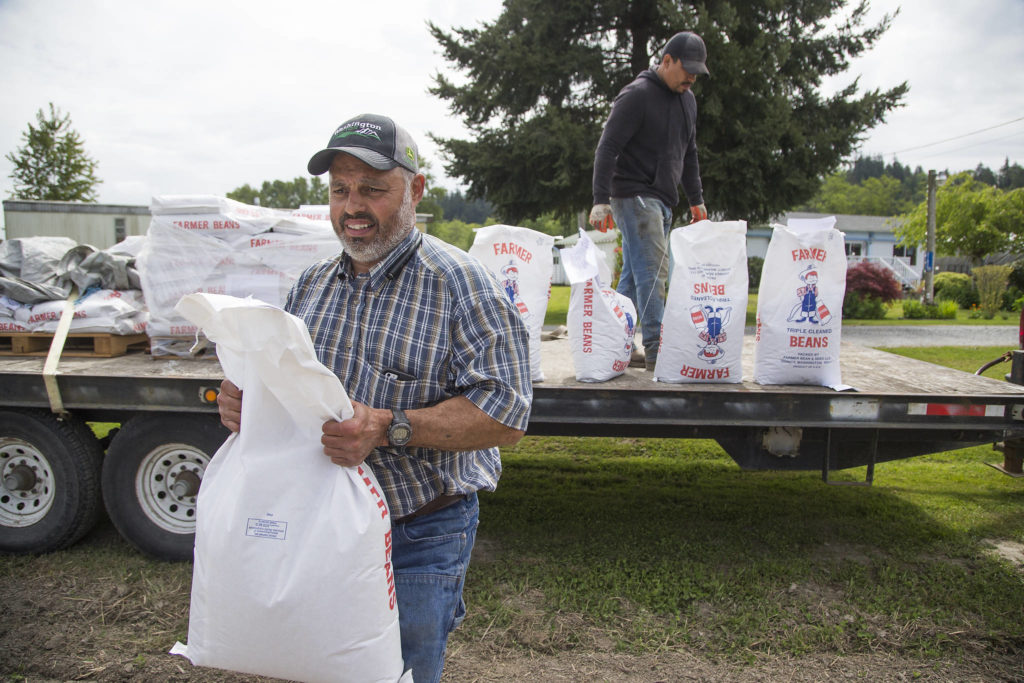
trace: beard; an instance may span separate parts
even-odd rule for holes
[[[411,189],[407,184],[401,205],[387,220],[379,221],[371,214],[363,212],[353,215],[341,215],[341,226],[335,226],[335,231],[345,250],[353,260],[362,263],[377,263],[395,249],[415,227],[416,218],[411,195]],[[373,220],[378,222],[378,228],[372,237],[353,237],[346,235],[342,227],[346,219],[355,219],[357,218]]]

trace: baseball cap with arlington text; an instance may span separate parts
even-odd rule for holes
[[[335,155],[340,151],[353,156],[379,170],[389,170],[399,165],[415,173],[418,173],[418,152],[416,144],[406,130],[396,124],[391,118],[372,114],[363,114],[341,124],[333,133],[326,147],[314,154],[308,162],[307,169],[312,175],[321,175],[329,169]]]
[[[707,52],[704,42],[697,34],[690,32],[681,32],[674,35],[667,43],[662,54],[668,54],[677,60],[681,60],[684,69],[691,74],[698,74],[709,75],[709,71],[706,66]]]

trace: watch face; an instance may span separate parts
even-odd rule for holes
[[[410,426],[403,424],[395,424],[397,425],[392,425],[389,431],[389,440],[394,444],[399,445],[403,445],[408,442],[412,435]]]

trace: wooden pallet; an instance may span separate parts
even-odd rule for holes
[[[155,336],[151,338],[150,351],[152,358],[156,360],[217,360],[215,344],[208,341],[195,350],[191,350],[196,341],[193,336]]]
[[[147,350],[149,346],[149,340],[146,334],[120,335],[105,333],[69,333],[64,345],[62,356],[69,357],[113,357],[125,355],[128,351]],[[54,333],[18,332],[0,332],[0,356],[47,356],[54,337]]]

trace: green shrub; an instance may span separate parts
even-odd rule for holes
[[[924,305],[920,302],[915,300],[908,299],[903,301],[902,306],[902,317],[905,319],[924,319],[926,316],[926,310]]]
[[[955,319],[959,310],[959,306],[956,301],[948,300],[938,300],[936,303],[937,314],[935,317],[938,319]]]
[[[1018,290],[1024,293],[1024,259],[1020,259],[1011,264],[1012,270],[1009,276],[1008,281],[1009,286]]]
[[[854,292],[847,292],[844,298],[843,309],[843,317],[849,319],[882,319],[885,317],[886,309],[884,302],[878,297]]]
[[[751,292],[758,292],[764,263],[764,258],[758,257],[748,257],[747,261],[748,277],[748,290]]]
[[[970,309],[974,305],[979,303],[978,293],[970,276],[962,273],[943,272],[935,274],[934,281],[934,295],[936,299],[941,298],[956,301],[960,308]]]
[[[903,301],[902,307],[903,311],[902,318],[907,319],[955,319],[959,308],[958,304],[954,301],[950,300],[941,300],[929,305],[923,304],[920,301],[907,299]]]
[[[991,265],[975,268],[973,272],[977,285],[977,289],[980,301],[979,302],[983,315],[987,319],[992,319],[1002,306],[1003,296],[1012,268],[1006,265]]]
[[[1020,312],[1020,307],[1018,301],[1020,299],[1024,296],[1024,291],[1023,291],[1011,283],[1003,294],[1002,299],[1002,309],[1008,311],[1013,311]]]

